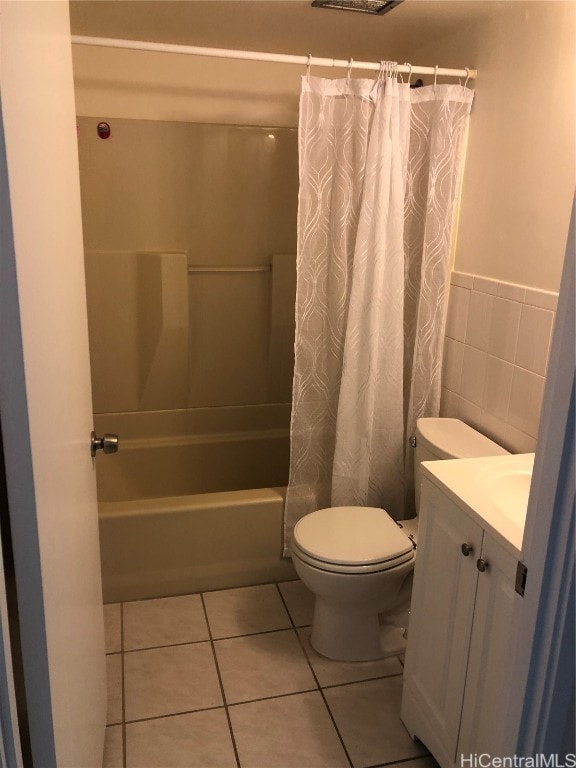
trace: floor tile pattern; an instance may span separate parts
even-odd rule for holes
[[[404,768],[438,768],[421,744],[411,741],[399,718],[403,666],[398,658],[362,663],[333,662],[320,656],[311,647],[309,637],[313,611],[313,598],[301,582],[296,581],[105,606],[105,618],[108,680],[108,714],[103,768],[376,768],[396,766]]]

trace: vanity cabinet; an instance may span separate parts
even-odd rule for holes
[[[507,744],[506,722],[513,655],[514,631],[520,597],[515,591],[515,583],[518,553],[482,524],[482,520],[468,513],[428,478],[423,477],[418,540],[418,546],[404,674],[404,684],[401,717],[411,736],[422,741],[443,768],[461,764],[460,756],[488,753],[494,755],[509,754],[511,745]]]

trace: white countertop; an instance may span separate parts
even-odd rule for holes
[[[521,550],[534,457],[534,453],[469,459],[458,459],[422,462],[422,476],[428,478],[471,517],[477,519],[484,528],[490,529],[503,545],[515,555],[519,555]]]

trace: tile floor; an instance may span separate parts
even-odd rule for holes
[[[300,581],[288,582],[105,606],[108,682],[108,708],[104,768],[369,768],[400,763],[405,768],[436,768],[436,764],[419,743],[412,742],[399,718],[403,666],[398,658],[362,663],[331,662],[315,653],[309,642],[313,598]]]

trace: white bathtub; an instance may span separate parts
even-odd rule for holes
[[[158,412],[97,415],[94,420],[97,433],[118,432],[120,440],[119,454],[98,457],[97,464],[102,571],[105,602],[132,600],[291,579],[296,575],[290,563],[282,558],[282,514],[284,487],[287,481],[289,453],[288,429],[289,415],[288,404]]]

